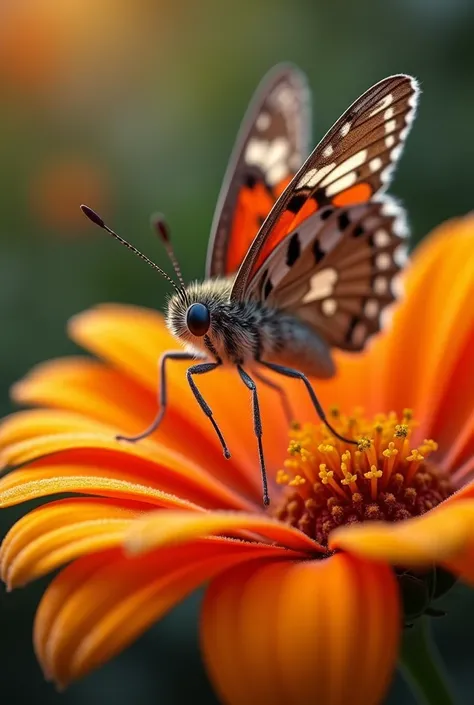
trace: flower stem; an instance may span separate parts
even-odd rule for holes
[[[441,662],[430,633],[429,621],[425,616],[416,621],[412,629],[404,629],[399,664],[402,672],[413,691],[420,705],[455,705],[455,700],[447,685],[444,667]]]

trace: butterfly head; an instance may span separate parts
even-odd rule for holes
[[[172,334],[183,342],[188,349],[195,351],[208,351],[209,341],[216,342],[227,317],[227,311],[230,299],[231,281],[224,279],[215,279],[202,282],[193,282],[179,293],[174,294],[168,301],[166,317],[167,326]]]

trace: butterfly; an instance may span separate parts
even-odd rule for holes
[[[330,424],[308,377],[328,378],[336,374],[331,348],[360,352],[369,338],[380,330],[386,307],[395,300],[395,279],[406,259],[405,239],[408,233],[404,209],[392,198],[384,194],[414,118],[419,92],[417,81],[407,74],[392,75],[371,87],[348,108],[307,158],[310,129],[310,96],[306,78],[296,67],[283,65],[270,72],[257,90],[243,123],[221,189],[211,231],[204,282],[185,285],[171,245],[168,229],[160,217],[154,224],[170,256],[179,284],[112,230],[90,207],[81,205],[84,214],[123,243],[169,280],[176,291],[168,303],[166,318],[167,326],[185,349],[163,353],[160,362],[159,412],[150,427],[136,437],[117,436],[133,443],[155,432],[165,415],[167,398],[166,369],[170,360],[193,360],[185,375],[196,400],[214,428],[227,458],[231,455],[211,409],[200,392],[195,378],[224,365],[233,366],[252,397],[254,430],[256,436],[265,505],[270,504],[256,379],[278,390],[286,404],[283,389],[263,373],[267,370],[302,381],[318,415],[336,437],[349,444],[356,441],[342,437]]]

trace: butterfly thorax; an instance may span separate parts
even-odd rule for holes
[[[328,346],[318,334],[298,318],[262,304],[257,301],[237,301],[230,298],[234,277],[209,279],[203,282],[194,282],[187,287],[184,296],[175,295],[169,300],[166,318],[168,328],[184,345],[187,351],[216,360],[226,365],[251,365],[261,360],[296,366],[307,374],[322,377],[331,377],[334,373],[334,367]],[[187,323],[188,311],[193,304],[201,304],[209,310],[210,324],[207,333],[201,336],[192,335]]]

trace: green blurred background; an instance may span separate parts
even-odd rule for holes
[[[474,4],[471,0],[331,0],[241,0],[237,3],[201,0],[0,0],[0,324],[2,333],[0,404],[2,413],[9,412],[8,387],[39,360],[75,351],[63,332],[69,316],[100,301],[123,301],[161,308],[166,287],[158,276],[84,220],[77,206],[84,201],[97,209],[116,230],[167,267],[166,257],[147,227],[149,214],[158,209],[167,214],[185,278],[201,276],[212,213],[230,150],[249,98],[264,73],[277,62],[291,60],[307,71],[314,94],[314,133],[316,141],[348,105],[368,86],[392,72],[411,72],[420,79],[423,92],[419,113],[392,191],[404,201],[410,213],[415,243],[442,220],[469,211],[473,206]],[[197,643],[197,612],[199,595],[188,600],[117,659],[60,695],[43,680],[32,651],[31,628],[34,611],[46,581],[7,596],[2,587],[0,595],[0,697],[3,703],[139,705],[215,702],[201,667]],[[437,639],[461,702],[474,703],[472,670],[474,601],[469,592],[457,586],[443,602],[450,615],[436,623]],[[403,684],[397,680],[388,701],[393,704],[412,702]],[[0,528],[3,535],[24,507],[1,513]]]

